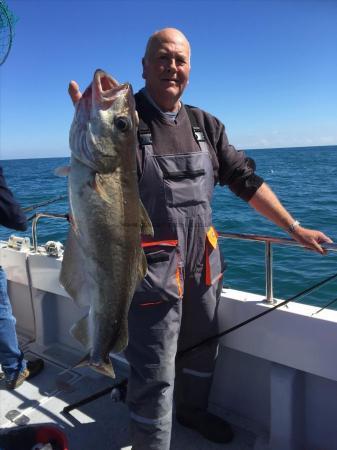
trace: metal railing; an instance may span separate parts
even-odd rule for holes
[[[39,220],[40,219],[44,217],[45,218],[58,219],[68,220],[68,215],[64,214],[46,213],[37,213],[33,219],[32,222],[32,244],[35,252],[39,251],[38,250],[37,231],[37,224]]]
[[[296,241],[291,239],[277,237],[256,235],[254,234],[248,234],[230,233],[218,232],[219,237],[223,238],[254,241],[263,242],[265,243],[265,277],[266,293],[266,297],[265,301],[270,304],[275,303],[273,292],[273,265],[272,244],[277,244],[296,247],[300,247],[305,248],[305,247]],[[337,252],[337,244],[322,244],[321,246],[325,249],[329,251]]]
[[[277,237],[252,234],[229,233],[225,232],[218,232],[218,236],[221,238],[232,239],[245,240],[265,243],[265,275],[266,297],[265,301],[270,304],[276,303],[273,296],[273,253],[272,244],[284,245],[288,246],[305,248],[305,247],[293,239]],[[68,220],[68,215],[63,214],[43,213],[37,213],[32,222],[32,244],[36,253],[38,249],[37,234],[37,224],[39,219],[44,217],[47,218]],[[337,244],[322,244],[322,247],[328,251],[337,252]]]

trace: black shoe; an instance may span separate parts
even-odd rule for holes
[[[210,441],[217,443],[228,443],[232,441],[234,435],[230,425],[225,421],[219,417],[212,414],[206,411],[194,408],[184,408],[177,411],[176,416],[178,423],[186,427],[193,429],[198,432],[204,437]]]
[[[28,359],[27,364],[27,369],[29,372],[27,379],[30,379],[37,375],[42,371],[44,367],[44,363],[43,359],[37,358],[37,359],[29,361]]]
[[[3,373],[1,374],[0,379],[0,386],[5,389],[13,390],[19,387],[24,381],[32,378],[40,373],[44,367],[44,361],[41,359],[36,359],[31,361],[27,361],[27,367],[21,372],[14,376],[8,377]]]

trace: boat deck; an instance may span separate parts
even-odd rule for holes
[[[335,421],[337,414],[337,365],[335,343],[337,339],[337,312],[327,309],[319,312],[317,307],[291,302],[267,315],[260,315],[272,306],[264,302],[265,296],[224,288],[219,303],[218,314],[221,330],[228,330],[256,316],[262,317],[221,338],[209,406],[211,412],[229,421],[233,426],[235,437],[232,443],[225,445],[216,445],[204,439],[197,433],[174,423],[171,450],[215,450],[223,448],[231,450],[337,450],[337,433]],[[0,242],[0,263],[7,272],[9,296],[11,300],[21,346],[27,358],[42,357],[46,366],[43,372],[14,391],[0,391],[0,438],[5,429],[21,425],[54,423],[63,429],[69,440],[69,450],[125,450],[131,448],[128,412],[126,404],[113,402],[108,394],[72,410],[70,414],[62,414],[64,408],[119,382],[127,376],[127,363],[118,355],[114,355],[113,362],[117,375],[115,382],[86,368],[67,370],[83,357],[83,348],[69,333],[69,328],[85,314],[85,309],[76,307],[59,284],[60,257],[53,257],[31,251],[27,253],[11,248]]]
[[[112,401],[109,394],[101,397],[68,413],[63,413],[63,408],[106,388],[127,376],[127,366],[121,362],[114,360],[114,366],[117,372],[117,380],[113,381],[86,368],[65,372],[65,368],[51,361],[45,360],[45,369],[36,377],[23,383],[19,388],[13,391],[0,391],[0,425],[3,433],[6,428],[23,425],[53,423],[61,427],[67,436],[69,443],[69,450],[124,450],[131,449],[131,445],[128,426],[128,408],[124,403]],[[214,444],[204,439],[197,433],[174,422],[171,448],[175,450],[219,450],[225,446]],[[253,450],[256,440],[254,434],[235,425],[235,439],[225,447],[229,450]],[[27,350],[25,354],[28,359],[37,358],[39,355]],[[64,383],[63,389],[57,387],[60,381]]]

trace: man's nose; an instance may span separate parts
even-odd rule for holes
[[[168,62],[168,68],[167,66],[168,71],[176,72],[177,71],[177,67],[176,62],[174,58],[171,58]]]

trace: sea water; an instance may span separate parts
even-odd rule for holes
[[[337,243],[337,146],[249,150],[245,153],[255,160],[257,168],[256,173],[264,178],[290,213],[306,227],[321,230]],[[274,295],[278,298],[289,298],[332,274],[337,273],[337,252],[331,252],[326,257],[298,247],[273,245]],[[67,194],[67,179],[54,176],[54,169],[69,164],[69,158],[47,158],[41,159],[6,160],[1,162],[9,186],[23,207],[34,205]],[[258,242],[223,239],[220,244],[223,253],[228,265],[225,275],[224,284],[232,288],[261,294],[265,294],[265,244]],[[255,212],[249,205],[234,195],[228,188],[216,186],[213,201],[213,210],[214,224],[218,231],[288,237],[286,233]],[[38,223],[38,243],[42,244],[49,240],[65,241],[68,227],[67,221],[41,218]],[[337,280],[305,297],[299,301],[319,306],[337,298]],[[30,217],[35,211],[62,214],[69,212],[68,201],[64,199],[26,214]],[[1,227],[0,238],[7,239],[10,234],[23,235]],[[29,230],[24,235],[30,234]]]

